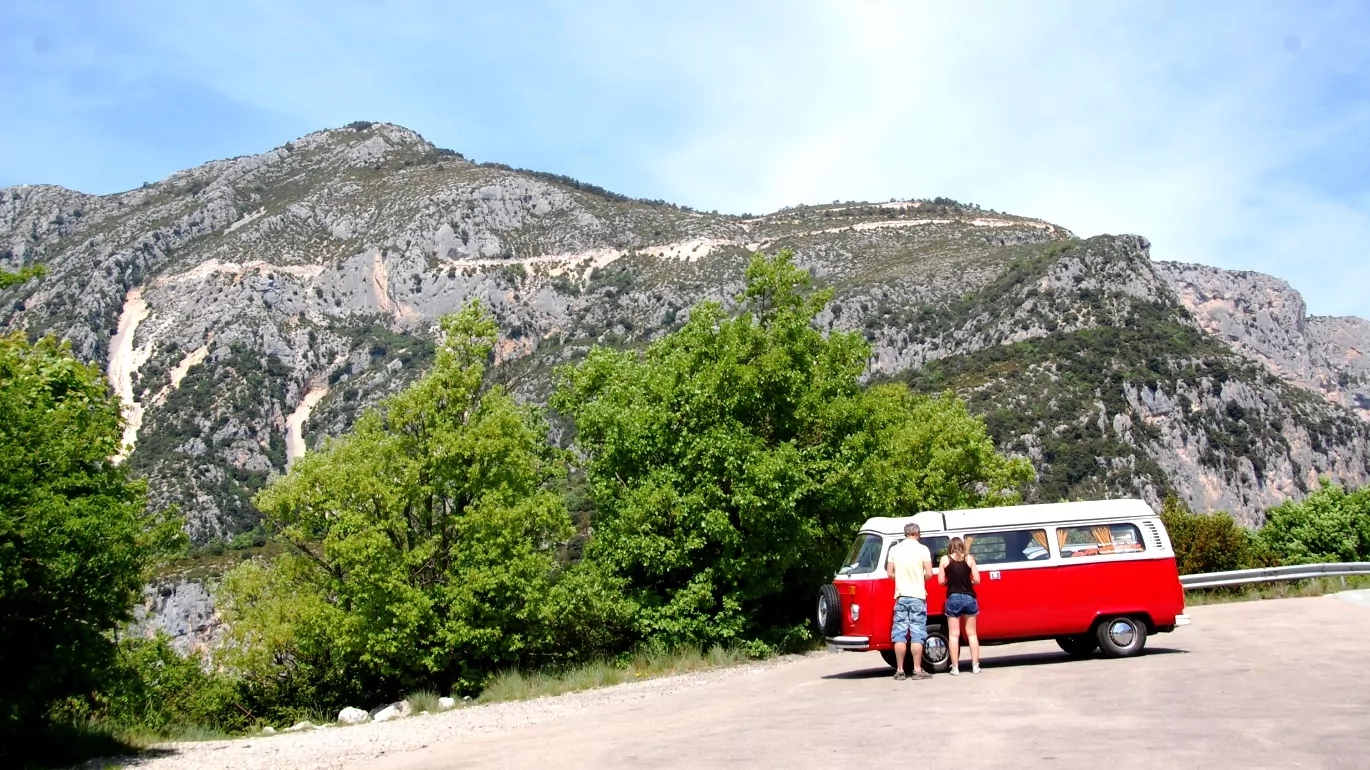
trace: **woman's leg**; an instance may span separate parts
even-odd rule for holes
[[[965,615],[965,619],[966,633],[971,653],[972,663],[974,667],[979,667],[979,643],[977,631],[977,615]]]
[[[959,641],[961,625],[961,621],[960,617],[947,617],[948,635],[948,642],[951,670],[957,670],[959,663]]]

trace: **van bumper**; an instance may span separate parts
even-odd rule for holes
[[[870,638],[866,636],[838,636],[825,638],[829,651],[865,651],[869,649]]]
[[[1186,614],[1178,614],[1175,618],[1175,627],[1189,626],[1192,622],[1191,618]]]

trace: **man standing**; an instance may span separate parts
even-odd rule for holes
[[[887,574],[895,580],[895,602],[892,633],[896,662],[895,680],[903,680],[907,678],[903,669],[906,652],[911,645],[914,669],[912,679],[931,679],[931,674],[923,671],[922,652],[927,636],[926,581],[932,570],[930,551],[920,541],[920,527],[913,522],[904,526],[905,540],[892,547],[887,558]]]

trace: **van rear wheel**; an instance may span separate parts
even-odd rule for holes
[[[1099,646],[1096,636],[1089,634],[1073,636],[1061,636],[1056,638],[1056,642],[1064,652],[1073,657],[1082,658],[1092,655]]]
[[[950,670],[950,650],[948,638],[945,631],[940,628],[930,628],[923,649],[923,664],[924,670],[934,673],[944,673]]]
[[[1104,656],[1112,658],[1129,657],[1139,654],[1146,644],[1147,630],[1144,622],[1135,618],[1120,616],[1106,619],[1099,624],[1096,630],[1096,637],[1100,648]]]

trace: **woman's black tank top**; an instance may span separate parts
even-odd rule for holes
[[[975,591],[971,579],[971,568],[968,563],[949,558],[945,570],[947,595],[959,593],[975,596]]]

